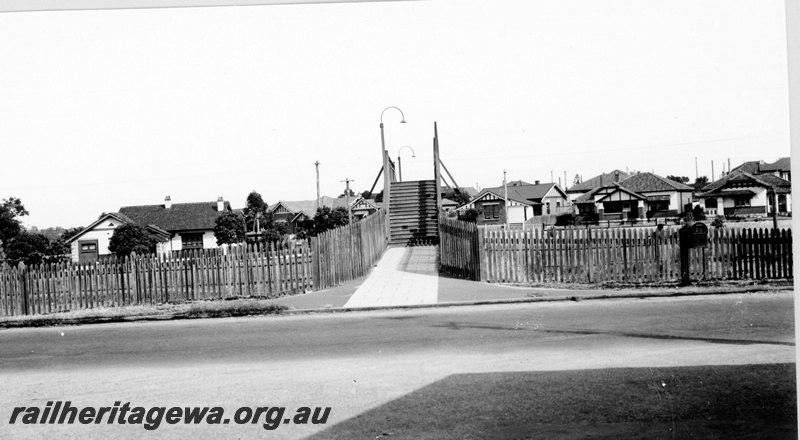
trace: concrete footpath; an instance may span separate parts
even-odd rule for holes
[[[414,247],[390,247],[368,276],[339,286],[321,291],[275,299],[274,303],[284,305],[294,311],[331,309],[340,310],[359,310],[390,307],[430,307],[440,305],[452,305],[573,300],[610,298],[634,298],[697,295],[784,290],[793,290],[792,283],[760,284],[728,283],[716,286],[702,286],[611,289],[590,288],[586,286],[571,288],[520,287],[478,282],[453,278],[438,274],[436,266],[436,248],[432,246]]]

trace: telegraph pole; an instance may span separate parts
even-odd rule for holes
[[[351,179],[347,178],[343,181],[340,182],[346,182],[346,190],[345,192],[346,200],[348,215],[348,224],[352,224],[352,215],[350,203],[350,198],[349,194],[350,192],[350,188],[349,184],[350,182],[354,182],[354,180],[349,180]]]
[[[504,176],[503,180],[504,192],[504,200],[505,222],[505,226],[507,230],[509,226],[508,213],[508,205],[507,186],[506,171],[505,168],[503,172]]]
[[[315,203],[315,213],[320,208],[319,204],[320,200],[320,193],[319,172],[319,162],[315,160],[316,174],[316,187],[317,195]]]

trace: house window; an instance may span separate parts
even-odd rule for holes
[[[628,201],[624,201],[622,204],[622,210],[625,211],[625,212],[630,211],[630,202]]]
[[[495,219],[499,218],[499,204],[483,204],[484,218],[487,219]]]
[[[80,251],[83,252],[96,252],[97,250],[97,242],[81,242],[80,245]]]
[[[751,196],[748,196],[744,195],[742,196],[735,196],[733,197],[735,206],[738,207],[750,206],[751,198]]]
[[[622,202],[616,201],[612,201],[614,202],[603,202],[604,211],[607,213],[621,213],[623,208]]]
[[[650,212],[651,211],[668,211],[669,209],[669,201],[667,200],[662,200],[660,201],[654,201],[648,202]]]
[[[546,214],[550,214],[551,213],[550,206],[550,202],[546,202]]]
[[[713,209],[717,208],[717,199],[715,198],[709,198],[705,200],[705,207],[708,209]]]
[[[187,233],[185,234],[181,234],[182,249],[186,250],[197,249],[203,249],[203,233]]]

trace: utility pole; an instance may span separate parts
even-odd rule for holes
[[[716,179],[714,168],[714,162],[712,159],[711,164],[712,170],[711,181],[717,180]]]
[[[562,189],[567,186],[567,173],[565,169],[564,174],[564,187],[563,185]]]
[[[351,179],[347,178],[343,181],[340,182],[346,182],[346,188],[345,193],[348,215],[348,223],[351,224],[352,222],[352,215],[350,203],[350,198],[349,194],[350,192],[350,188],[349,184],[350,182],[354,182],[354,180],[349,180]]]
[[[319,171],[319,162],[315,160],[316,174],[316,189],[317,195],[316,193],[315,209],[315,213],[316,215],[316,211],[321,207],[319,206],[320,200],[320,192]]]
[[[728,173],[732,172],[731,171],[730,158],[728,158]]]
[[[504,200],[505,222],[505,226],[507,230],[509,226],[508,213],[508,196],[506,175],[506,171],[505,168],[503,172],[504,174],[503,182],[504,190]],[[551,170],[551,174],[552,176],[552,172]]]

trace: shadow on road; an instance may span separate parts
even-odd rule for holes
[[[767,364],[760,365],[679,367],[673,368],[620,368],[610,369],[469,374],[453,375],[317,433],[308,439],[403,439],[434,438],[438,439],[533,438],[797,438],[795,364]]]

